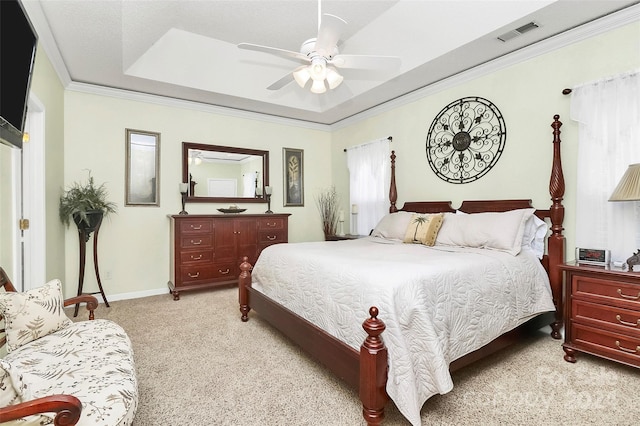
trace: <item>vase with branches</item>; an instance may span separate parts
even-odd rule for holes
[[[339,197],[334,186],[332,186],[320,192],[316,197],[316,204],[320,213],[323,230],[325,237],[336,235],[339,217]]]

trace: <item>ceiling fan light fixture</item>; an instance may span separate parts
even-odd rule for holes
[[[326,77],[327,73],[326,60],[322,57],[314,57],[311,61],[311,65],[309,66],[309,70],[311,77],[314,81],[324,81]]]
[[[324,83],[324,80],[315,80],[314,78],[312,86],[310,90],[313,93],[317,94],[321,94],[326,92],[326,87]]]
[[[311,75],[307,66],[302,66],[297,69],[293,72],[293,76],[297,84],[302,88],[304,88],[306,84],[311,77]]]
[[[344,77],[339,74],[336,70],[330,67],[327,67],[326,75],[326,79],[329,86],[329,89],[333,90],[334,89],[340,85],[344,79]]]

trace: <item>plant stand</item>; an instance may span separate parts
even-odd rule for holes
[[[96,294],[100,293],[105,303],[106,307],[110,307],[102,286],[99,272],[97,244],[98,244],[98,234],[102,220],[102,215],[100,215],[96,225],[89,228],[82,227],[78,224],[79,248],[79,277],[77,295],[79,296],[83,294],[83,284],[84,280],[86,257],[86,244],[91,237],[91,233],[93,232],[93,259],[95,272],[99,291],[84,294]],[[78,316],[79,304],[75,304],[74,317]]]

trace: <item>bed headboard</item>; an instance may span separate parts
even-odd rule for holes
[[[565,238],[563,234],[564,207],[562,203],[565,188],[560,151],[560,128],[563,124],[559,120],[559,115],[555,115],[551,126],[553,130],[553,157],[549,187],[549,192],[552,203],[550,209],[538,209],[534,212],[538,217],[551,223],[550,232],[547,238],[547,251],[542,260],[543,265],[549,276],[554,302],[556,308],[555,321],[551,324],[553,337],[559,339],[562,325],[563,303],[562,298],[563,274],[560,267],[565,261]],[[510,200],[479,200],[463,201],[458,210],[466,213],[499,212],[533,207],[530,199],[514,199]],[[450,201],[407,201],[400,210],[421,213],[456,212]],[[389,193],[390,205],[389,211],[392,213],[398,211],[396,206],[397,194],[395,175],[395,151],[391,153],[391,184]]]

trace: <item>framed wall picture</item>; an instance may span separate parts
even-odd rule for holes
[[[284,206],[304,206],[304,171],[303,150],[301,149],[283,148],[284,184]]]
[[[159,206],[159,176],[160,154],[160,133],[136,130],[130,129],[126,129],[126,133],[125,206]]]

